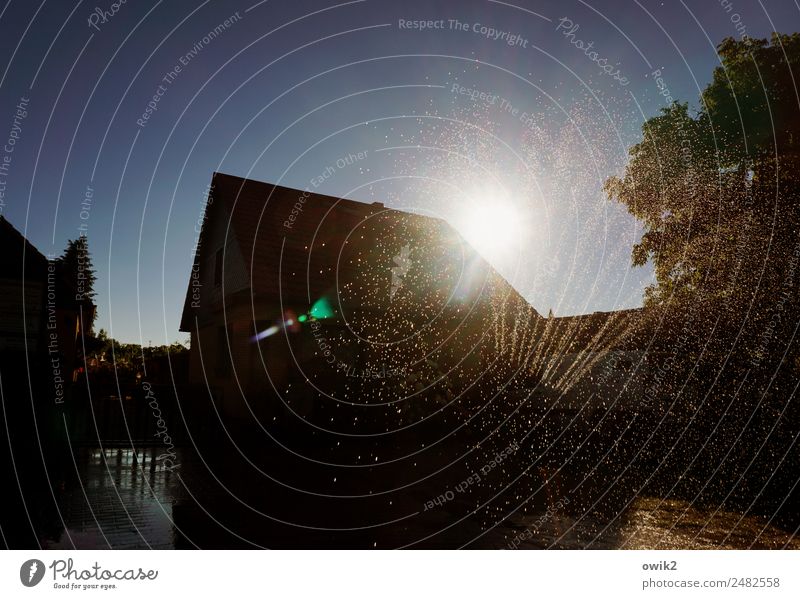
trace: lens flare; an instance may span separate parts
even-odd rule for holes
[[[277,326],[273,325],[255,335],[251,340],[255,342],[260,341],[277,333],[281,329]]]
[[[310,316],[318,320],[333,317],[335,312],[329,301],[324,296],[314,303],[309,313]]]

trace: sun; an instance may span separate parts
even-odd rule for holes
[[[477,251],[487,259],[503,259],[520,249],[523,216],[519,209],[515,206],[508,191],[500,186],[480,185],[465,195],[459,205],[454,224],[466,241]]]

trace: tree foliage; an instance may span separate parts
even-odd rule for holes
[[[774,34],[771,40],[724,40],[717,48],[722,65],[716,68],[711,82],[702,93],[701,111],[691,115],[687,104],[674,103],[643,124],[643,140],[630,149],[630,159],[623,176],[608,179],[605,186],[608,197],[620,202],[644,225],[643,238],[633,249],[632,260],[635,266],[653,262],[657,282],[646,291],[646,303],[650,305],[674,301],[713,302],[718,309],[740,312],[760,294],[775,293],[785,280],[785,270],[797,247],[800,218],[798,133],[800,129],[800,34]]]
[[[82,235],[74,240],[69,240],[65,249],[58,261],[62,281],[65,286],[65,297],[70,297],[75,305],[84,307],[84,315],[91,315],[91,322],[86,323],[88,332],[91,333],[96,315],[94,304],[96,274],[92,264],[91,255],[88,248],[88,239]]]

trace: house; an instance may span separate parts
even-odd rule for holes
[[[477,379],[495,380],[489,373],[524,368],[525,354],[499,353],[513,334],[521,340],[531,322],[543,320],[517,292],[443,220],[386,208],[380,203],[366,204],[217,173],[213,174],[186,294],[180,330],[191,334],[190,381],[212,397],[221,416],[232,421],[308,421],[323,429],[334,421],[357,430],[404,426],[454,403]]]
[[[4,368],[4,380],[7,385],[22,378],[23,373],[28,373],[33,384],[42,383],[42,375],[48,382],[45,393],[57,403],[62,403],[79,367],[77,359],[82,327],[90,324],[93,318],[94,305],[85,298],[78,298],[75,286],[68,278],[58,260],[47,258],[4,218],[0,215],[0,251],[4,257],[4,267],[0,273],[0,351]]]
[[[538,378],[541,382],[541,399],[547,404],[569,412],[614,409],[649,411],[653,406],[644,401],[651,374],[651,361],[661,350],[652,335],[651,324],[645,309],[632,309],[549,318],[540,339],[542,358],[537,364]]]
[[[18,356],[23,359],[26,353],[32,355],[43,351],[45,343],[48,261],[37,249],[2,216],[0,216],[0,246],[4,259],[4,266],[0,274],[0,330],[4,331],[0,339],[0,353],[5,357]]]

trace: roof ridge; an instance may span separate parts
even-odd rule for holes
[[[269,187],[280,193],[292,192],[300,194],[306,193],[315,198],[329,200],[335,203],[352,204],[360,208],[366,207],[379,208],[388,211],[392,211],[427,218],[437,218],[405,211],[394,208],[387,207],[381,202],[368,202],[349,198],[345,198],[329,195],[306,189],[304,190],[259,180],[221,172],[215,170],[212,174],[212,186],[214,179],[218,176],[230,179],[237,179],[247,183]]]
[[[45,255],[12,224],[4,215],[0,214],[0,224],[4,223],[8,230],[22,240],[26,250],[30,249],[38,256],[47,261],[48,259]]]

